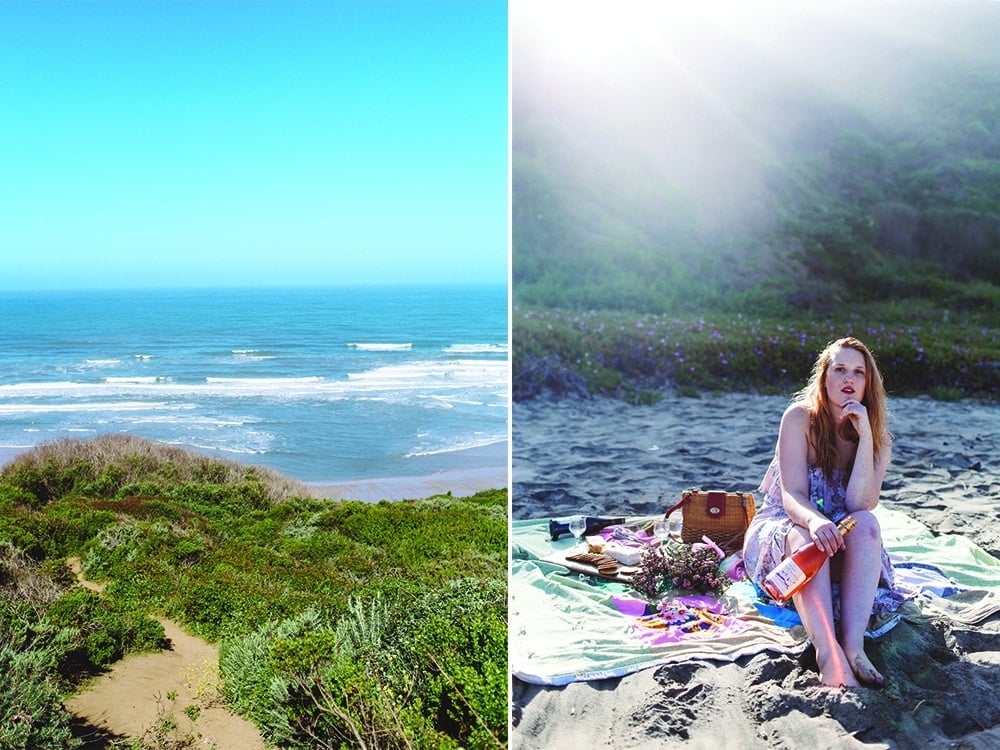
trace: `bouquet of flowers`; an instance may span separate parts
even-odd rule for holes
[[[678,545],[670,549],[647,547],[643,552],[639,564],[640,569],[632,577],[632,587],[647,600],[656,599],[667,590],[676,589],[705,594],[720,595],[731,583],[731,578],[720,566],[725,555],[713,542],[708,542],[689,545]]]

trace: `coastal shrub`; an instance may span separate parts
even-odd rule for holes
[[[5,510],[11,506],[21,505],[30,507],[37,502],[37,497],[27,489],[14,483],[0,482],[0,509]]]
[[[345,746],[490,748],[506,746],[507,676],[506,583],[465,579],[416,597],[394,602],[380,596],[351,598],[346,612],[335,623],[314,609],[280,623],[268,622],[250,634],[225,641],[220,649],[220,672],[226,697],[265,730],[269,740],[288,747],[337,748]]]
[[[337,643],[329,632],[307,634],[293,642],[283,642],[276,645],[273,656],[281,665],[281,675],[271,685],[281,729],[277,736],[284,736],[283,744],[290,747],[336,749],[346,747],[374,747],[397,748],[412,747],[411,735],[404,722],[411,709],[402,701],[393,688],[377,680],[347,646]]]
[[[165,635],[162,625],[144,614],[129,610],[94,592],[78,588],[69,591],[52,603],[45,617],[54,627],[75,629],[81,634],[75,641],[75,647],[66,654],[59,667],[64,677],[74,677],[79,674],[92,673],[109,666],[126,654],[161,648]]]
[[[77,629],[56,627],[45,617],[49,607],[61,593],[59,587],[45,577],[39,566],[20,550],[5,544],[0,550],[0,715],[0,747],[18,749],[76,747],[70,729],[70,717],[62,705],[60,667],[81,635]]]
[[[291,639],[303,633],[316,632],[325,627],[318,609],[310,608],[295,616],[284,620],[265,620],[258,628],[238,637],[221,640],[219,651],[219,671],[222,682],[222,693],[234,709],[253,721],[259,727],[269,727],[274,723],[270,713],[271,699],[271,684],[274,674],[270,662],[271,645],[278,641]]]
[[[72,736],[71,717],[64,707],[58,684],[54,678],[57,653],[57,648],[40,646],[30,643],[15,643],[0,629],[0,746],[6,750],[32,750],[36,748],[56,749],[78,747],[80,743]]]
[[[239,516],[257,510],[266,510],[270,504],[265,485],[258,482],[242,482],[230,485],[201,482],[183,482],[168,490],[166,494],[195,511],[210,518],[224,518],[228,516]]]
[[[171,526],[159,521],[130,521],[126,520],[100,530],[88,546],[83,557],[84,571],[96,580],[106,579],[112,577],[123,577],[129,569],[134,570],[134,564],[141,559],[157,556],[175,540],[176,534]]]
[[[16,487],[22,494],[22,499],[27,500],[32,507],[42,507],[52,496],[49,473],[57,467],[54,463],[43,464],[36,461],[24,461],[22,453],[0,470],[6,484]]]
[[[41,444],[32,450],[18,455],[0,470],[0,480],[31,493],[39,505],[70,494],[92,497],[112,497],[128,484],[144,484],[148,487],[173,487],[182,482],[201,484],[237,484],[243,482],[261,487],[253,491],[255,495],[263,494],[269,502],[276,503],[290,497],[309,495],[307,487],[266,468],[245,466],[237,462],[210,458],[192,451],[126,434],[109,434],[86,440],[65,438]]]
[[[31,528],[38,539],[46,558],[53,559],[65,558],[77,553],[88,541],[96,536],[103,529],[115,522],[115,514],[109,511],[95,509],[84,499],[76,497],[51,501],[43,517],[36,515],[24,520],[27,527]]]
[[[506,747],[507,685],[507,618],[505,581],[470,579],[456,580],[441,588],[431,590],[402,609],[383,646],[389,654],[386,658],[391,682],[409,680],[413,682],[414,700],[423,706],[423,711],[434,717],[433,727],[436,732],[467,748]]]
[[[397,747],[402,746],[389,738],[399,733],[399,714],[403,707],[395,694],[377,678],[379,671],[370,659],[378,654],[374,644],[380,643],[387,610],[376,604],[376,616],[361,624],[334,626],[314,608],[282,622],[268,622],[253,633],[222,643],[219,662],[224,694],[236,710],[243,712],[261,728],[269,740],[284,747],[319,748],[339,748],[345,746]]]
[[[407,700],[407,680],[391,683],[385,679],[382,645],[390,619],[390,608],[379,596],[366,605],[356,597],[350,601],[347,614],[339,620],[335,627],[303,632],[291,638],[277,640],[271,645],[270,664],[276,675],[270,686],[274,705],[271,711],[276,729],[274,740],[304,748],[338,748],[346,746],[410,747],[412,734],[403,720],[413,709]]]
[[[0,601],[10,606],[9,612],[27,609],[32,613],[26,616],[33,622],[40,620],[48,608],[62,593],[62,589],[50,576],[46,575],[39,564],[18,547],[8,542],[0,543]]]

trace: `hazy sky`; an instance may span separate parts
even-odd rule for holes
[[[507,277],[507,4],[498,0],[379,0],[232,2],[33,2],[0,2],[0,289],[430,282],[505,282]]]

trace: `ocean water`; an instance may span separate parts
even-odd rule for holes
[[[86,438],[108,433],[129,433],[276,470],[307,483],[419,475],[447,466],[457,453],[506,441],[509,397],[506,288],[457,287],[96,291],[0,293],[0,448],[8,453],[62,437]]]

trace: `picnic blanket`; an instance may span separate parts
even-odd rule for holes
[[[621,676],[664,663],[694,659],[732,660],[763,651],[799,653],[807,646],[806,632],[793,611],[762,602],[756,588],[748,582],[733,583],[710,610],[725,614],[715,624],[681,634],[649,631],[641,624],[642,602],[626,583],[572,570],[559,562],[574,547],[574,539],[550,540],[547,519],[514,521],[512,525],[510,593],[510,669],[518,679],[532,684],[551,685]],[[886,548],[890,550],[897,573],[897,587],[926,612],[973,625],[1000,610],[1000,561],[966,539],[955,535],[935,535],[924,525],[899,511],[880,506],[876,511]],[[872,637],[893,626],[891,614],[872,624]],[[652,520],[645,516],[625,519],[629,526]]]

